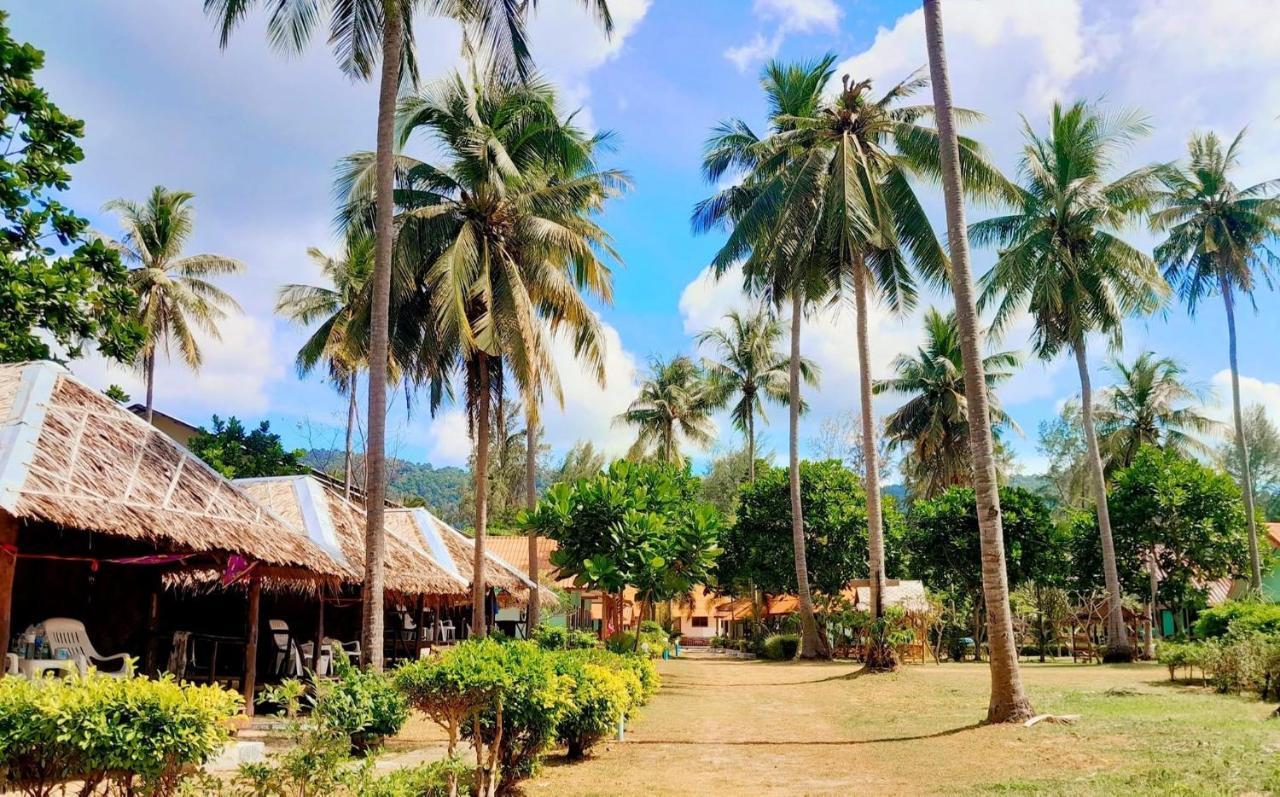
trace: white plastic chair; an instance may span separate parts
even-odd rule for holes
[[[272,619],[268,621],[276,653],[274,671],[278,675],[288,677],[302,677],[305,672],[304,662],[310,663],[314,649],[314,642],[297,643],[292,637],[286,622],[278,619]],[[321,646],[321,662],[324,666],[324,672],[328,670],[326,658],[330,654],[326,646]]]
[[[78,620],[67,618],[51,618],[44,621],[43,625],[46,639],[51,650],[56,654],[59,649],[65,649],[76,662],[82,675],[86,673],[89,666],[94,666],[103,674],[115,677],[132,677],[134,670],[133,660],[126,652],[105,656],[98,653],[89,638],[84,624]],[[120,669],[108,671],[100,668],[99,663],[117,661],[121,662]]]

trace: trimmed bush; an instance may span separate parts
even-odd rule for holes
[[[557,728],[557,737],[566,746],[569,760],[582,759],[594,745],[615,731],[632,706],[626,683],[619,673],[601,665],[591,663],[580,656],[562,654],[556,657],[556,670],[571,680],[571,701]]]
[[[347,737],[353,749],[363,751],[398,733],[408,717],[408,701],[387,676],[375,672],[362,670],[340,657],[334,661],[338,677],[336,681],[315,680],[311,718],[316,725]]]
[[[788,634],[774,634],[765,639],[761,647],[761,656],[766,659],[776,661],[788,661],[794,659],[798,653],[800,642],[798,635]]]
[[[72,780],[84,780],[90,793],[99,784],[119,793],[174,794],[190,767],[197,765],[219,751],[229,738],[229,720],[239,712],[242,703],[239,695],[218,687],[179,684],[170,677],[119,679],[93,673],[83,678],[32,681],[16,678],[0,678],[0,763],[4,785],[29,795],[50,794],[55,785]]]
[[[1195,625],[1196,635],[1204,639],[1223,637],[1230,631],[1242,633],[1258,632],[1267,635],[1280,635],[1280,604],[1276,604],[1241,601],[1231,601],[1201,612]]]
[[[562,627],[540,624],[532,633],[531,640],[546,650],[587,649],[599,647],[599,640],[593,633],[577,630],[569,630]]]

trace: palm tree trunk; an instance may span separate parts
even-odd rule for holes
[[[984,603],[988,622],[991,689],[987,720],[993,723],[1020,722],[1035,714],[1022,686],[1010,607],[1001,515],[978,318],[970,262],[950,86],[946,60],[940,0],[924,0],[927,45],[938,132],[948,236],[952,259],[950,275],[962,345],[967,410],[979,529]]]
[[[153,349],[149,354],[144,355],[145,378],[146,384],[146,411],[145,418],[148,424],[152,424],[153,414],[154,380],[155,368],[155,353]]]
[[[1092,392],[1087,363],[1086,346],[1082,339],[1073,347],[1081,383],[1081,411],[1095,498],[1102,551],[1105,584],[1108,597],[1107,646],[1103,661],[1114,662],[1132,660],[1133,650],[1123,618],[1122,592],[1116,562],[1104,473],[1093,417]]]
[[[488,469],[490,426],[490,393],[488,357],[482,353],[478,355],[479,362],[478,371],[479,383],[476,419],[476,445],[474,481],[475,503],[475,523],[472,592],[472,637],[480,638],[486,635],[486,614],[485,553],[488,505]]]
[[[789,480],[792,517],[792,531],[802,633],[801,659],[823,658],[827,655],[817,628],[811,591],[809,585],[800,484],[798,438],[800,395],[800,338],[802,307],[799,288],[793,288],[792,302],[791,343],[789,370]]]
[[[1147,660],[1153,660],[1155,656],[1154,635],[1155,637],[1156,610],[1158,595],[1158,580],[1155,549],[1148,551],[1147,567],[1149,579],[1148,630],[1145,641],[1144,656]]]
[[[375,257],[369,364],[368,437],[366,452],[366,546],[362,622],[362,651],[368,666],[376,672],[383,669],[385,536],[384,521],[386,484],[385,441],[390,285],[393,238],[394,118],[399,87],[403,33],[399,3],[387,2],[384,17],[376,144],[375,231]]]
[[[749,402],[750,411],[748,415],[747,421],[748,465],[748,483],[755,484],[755,469],[756,449],[753,402]]]
[[[870,607],[873,619],[879,619],[883,612],[883,592],[886,576],[880,486],[872,408],[872,382],[870,372],[870,351],[865,262],[860,254],[855,256],[853,265],[855,298],[857,350],[859,365],[859,380],[861,411],[861,426],[868,527],[868,560],[870,583]],[[892,668],[894,663],[890,661],[874,663]]]
[[[536,477],[537,421],[532,412],[526,412],[526,506],[531,512],[536,506]],[[538,538],[536,530],[530,530],[528,541],[528,576],[534,584],[539,584]],[[530,589],[526,623],[527,632],[531,632],[540,622],[540,607],[538,599],[539,595],[536,589]]]
[[[1234,423],[1241,477],[1241,486],[1245,507],[1250,555],[1250,578],[1251,590],[1256,596],[1261,594],[1262,581],[1259,539],[1257,533],[1255,499],[1248,447],[1244,432],[1239,383],[1239,371],[1237,355],[1237,339],[1234,314],[1234,300],[1230,284],[1223,278],[1221,287],[1228,324],[1229,347]]]
[[[354,371],[348,389],[348,409],[345,442],[344,477],[344,498],[350,501],[353,479],[353,454],[354,432],[357,410],[357,377]]]

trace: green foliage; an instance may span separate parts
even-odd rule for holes
[[[48,795],[56,784],[77,780],[150,794],[172,794],[188,770],[217,752],[228,739],[228,720],[240,711],[240,696],[218,687],[179,684],[167,676],[159,679],[125,678],[91,674],[84,678],[32,681],[16,678],[0,678],[0,762],[4,784],[28,795]]]
[[[867,576],[867,523],[865,494],[859,477],[835,460],[800,463],[801,496],[804,509],[806,551],[811,588],[823,594],[837,594],[853,579]],[[736,524],[721,535],[721,547],[725,549],[717,566],[717,582],[732,588],[745,589],[747,584],[771,594],[794,594],[797,589],[792,541],[788,471],[783,468],[765,468],[758,471],[755,484],[743,486]],[[893,500],[886,496],[882,512],[888,571],[900,572],[903,567],[904,521]]]
[[[975,495],[971,488],[954,487],[934,499],[917,502],[912,509],[907,541],[913,575],[923,580],[933,590],[957,596],[975,596],[981,592],[981,556]],[[1033,580],[1047,584],[1061,583],[1066,577],[1068,536],[1053,523],[1047,506],[1041,497],[1025,489],[1006,487],[999,490],[1003,520],[1006,566],[1010,583],[1015,584]]]
[[[1280,604],[1239,601],[1231,601],[1201,612],[1195,625],[1195,631],[1198,637],[1205,639],[1212,639],[1224,637],[1230,632],[1246,634],[1256,632],[1271,635],[1280,635]]]
[[[630,654],[635,653],[652,658],[660,657],[663,652],[671,648],[671,639],[669,634],[656,623],[648,621],[642,623],[638,632],[639,640],[636,632],[620,631],[610,636],[606,642],[606,649],[617,654]]]
[[[748,482],[749,464],[749,452],[745,449],[729,452],[712,460],[706,474],[702,477],[700,495],[701,499],[716,507],[729,524],[734,523],[742,486]],[[758,462],[756,467],[764,467],[765,464]]]
[[[106,397],[118,403],[123,404],[129,402],[131,397],[123,388],[116,384],[111,384],[102,392]]]
[[[0,355],[0,363],[52,358],[56,352],[50,341],[71,360],[82,355],[85,343],[92,341],[105,357],[129,363],[142,343],[142,329],[133,321],[138,299],[128,286],[128,274],[117,253],[88,233],[88,222],[53,197],[56,192],[67,191],[71,177],[67,167],[84,159],[78,140],[84,135],[84,123],[63,113],[34,80],[44,64],[44,53],[29,44],[17,42],[10,33],[6,13],[0,11],[0,142],[4,153],[0,160],[0,212],[4,223],[0,235]]]
[[[775,661],[789,661],[794,659],[798,653],[800,640],[798,636],[793,634],[774,634],[765,638],[761,646],[761,656],[765,659]]]
[[[380,673],[362,670],[339,657],[335,662],[338,678],[332,681],[316,679],[311,717],[314,724],[347,738],[355,749],[364,750],[399,732],[408,717],[408,702],[388,677]]]
[[[551,563],[582,586],[617,594],[628,586],[635,586],[643,600],[656,601],[683,594],[696,584],[711,582],[722,521],[714,508],[698,502],[699,481],[685,468],[659,463],[618,460],[606,473],[571,484],[558,484],[549,489],[534,511],[520,515],[520,525],[556,540],[559,548],[551,554]]]
[[[595,634],[579,630],[573,630],[544,623],[534,629],[531,635],[532,640],[545,650],[584,649],[598,647],[599,641]]]
[[[571,700],[568,708],[557,727],[557,738],[567,747],[569,759],[574,760],[584,757],[594,745],[615,731],[632,706],[632,698],[625,681],[619,672],[589,661],[586,657],[569,652],[555,656],[556,670],[571,681]]]
[[[280,708],[285,717],[292,719],[297,717],[301,708],[302,702],[307,692],[306,686],[301,680],[294,678],[288,678],[276,684],[266,686],[262,690],[257,700],[258,704],[274,704]]]
[[[510,680],[500,694],[479,713],[479,725],[463,725],[462,737],[472,739],[477,726],[484,744],[493,745],[500,715],[502,733],[498,749],[498,757],[503,788],[508,789],[515,783],[535,774],[547,750],[555,741],[558,724],[570,706],[570,684],[567,678],[557,673],[553,658],[533,642],[512,642],[501,647],[501,666],[509,676]]]
[[[1159,588],[1160,600],[1169,605],[1196,608],[1204,605],[1206,585],[1236,572],[1248,560],[1247,529],[1238,487],[1227,474],[1162,448],[1144,447],[1135,455],[1133,465],[1116,473],[1110,493],[1113,534],[1122,583],[1131,588],[1146,581],[1146,561],[1153,551],[1163,575]],[[1076,569],[1082,574],[1090,571],[1088,563],[1100,560],[1100,547],[1096,537]]]
[[[239,420],[233,416],[225,421],[215,414],[212,418],[212,432],[202,427],[188,440],[187,448],[227,478],[247,478],[292,475],[306,473],[308,468],[301,462],[304,455],[302,450],[285,451],[278,434],[270,432],[268,421],[263,420],[253,432],[247,432]]]

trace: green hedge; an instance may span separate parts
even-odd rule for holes
[[[1280,634],[1280,604],[1263,603],[1242,601],[1232,601],[1201,612],[1195,625],[1196,636],[1205,639],[1223,637],[1230,631],[1241,633],[1257,632],[1270,635]]]
[[[0,762],[4,785],[27,794],[47,794],[54,785],[76,779],[124,793],[173,794],[189,768],[217,753],[229,738],[229,720],[241,710],[240,696],[216,686],[181,685],[167,676],[160,679],[118,678],[92,673],[84,678],[29,680],[17,678],[0,678]]]
[[[761,645],[761,656],[766,659],[777,661],[789,661],[794,659],[799,652],[800,640],[797,635],[789,634],[775,634],[766,638]]]

